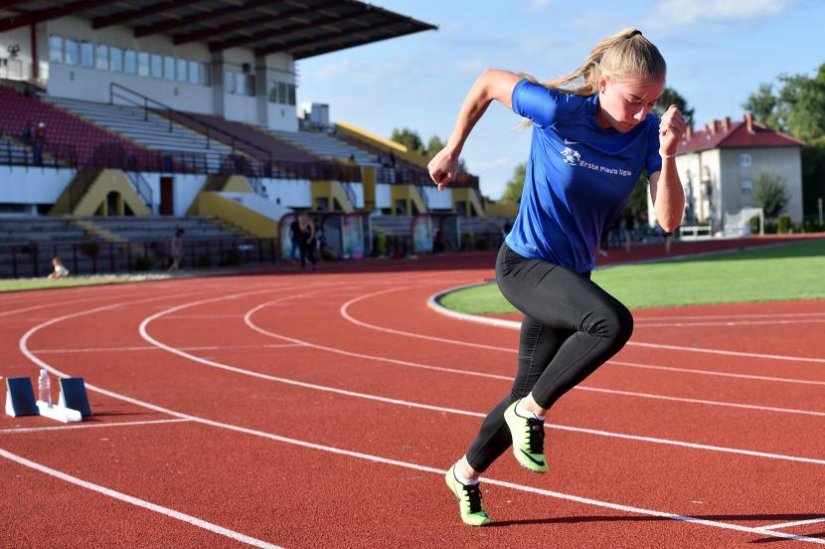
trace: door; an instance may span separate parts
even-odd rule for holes
[[[160,177],[160,197],[159,214],[165,216],[170,216],[174,215],[174,177]]]

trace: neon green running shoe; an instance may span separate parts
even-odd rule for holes
[[[481,500],[482,496],[480,490],[479,485],[465,485],[458,481],[454,471],[455,465],[450,467],[445,476],[446,483],[458,500],[461,518],[464,523],[473,526],[480,526],[488,524],[491,522],[488,516],[482,507]]]
[[[504,419],[511,433],[513,441],[513,453],[519,464],[529,470],[538,473],[546,473],[547,465],[544,455],[544,422],[535,418],[526,418],[516,414],[516,407],[519,401],[516,401],[507,408],[504,413]]]

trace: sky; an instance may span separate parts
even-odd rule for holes
[[[628,27],[638,28],[660,49],[668,64],[667,85],[677,90],[694,110],[694,122],[697,129],[714,119],[743,117],[742,105],[761,83],[776,83],[780,74],[804,74],[810,76],[825,62],[825,0],[559,0],[376,0],[370,4],[438,26],[437,30],[412,34],[298,61],[298,104],[309,102],[329,104],[331,122],[349,122],[388,139],[394,128],[408,128],[417,132],[425,143],[435,134],[446,142],[464,97],[479,74],[487,67],[530,73],[542,81],[565,75],[577,68],[592,48],[603,38]],[[517,129],[520,118],[495,101],[473,130],[461,154],[470,172],[479,176],[482,195],[499,199],[517,164],[528,159],[530,131]]]

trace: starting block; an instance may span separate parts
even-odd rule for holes
[[[14,378],[6,378],[6,384],[7,388],[5,410],[7,415],[14,417],[32,415],[39,415],[39,411],[35,401],[34,391],[31,381],[28,377],[18,377]]]
[[[83,419],[81,413],[77,410],[58,405],[51,405],[43,401],[37,401],[36,403],[39,413],[39,415],[65,423],[75,422],[79,422]]]
[[[79,411],[82,417],[93,416],[88,400],[84,379],[80,377],[74,377],[72,378],[62,378],[59,380],[60,386],[60,394],[58,404],[60,406]]]
[[[32,415],[38,415],[66,423],[82,421],[83,416],[91,416],[92,412],[90,408],[83,378],[60,378],[61,391],[58,405],[52,405],[43,401],[35,401],[34,391],[31,381],[27,376],[19,378],[6,378],[7,391],[6,406],[6,414],[13,417]]]

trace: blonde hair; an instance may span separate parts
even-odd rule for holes
[[[598,91],[598,81],[601,76],[608,76],[623,80],[633,80],[666,79],[666,63],[657,47],[642,35],[641,31],[631,28],[627,28],[603,40],[596,45],[579,68],[566,76],[541,83],[551,89],[584,96],[595,95]]]

